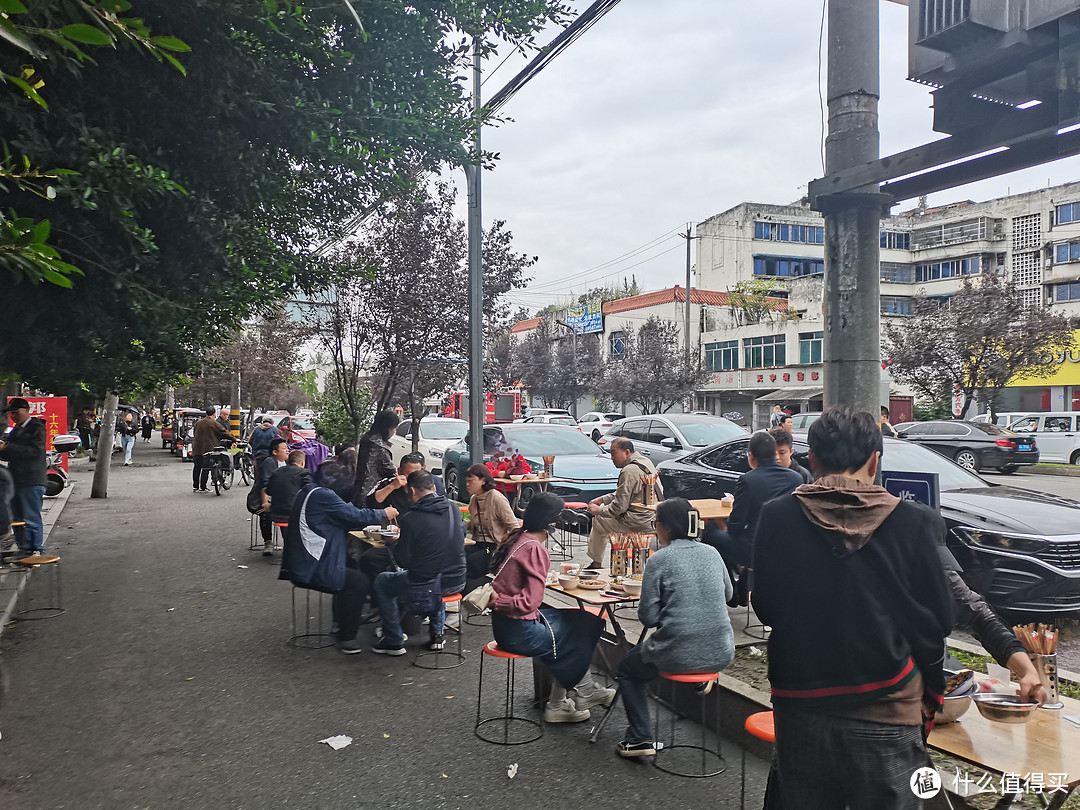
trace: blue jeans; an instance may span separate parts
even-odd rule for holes
[[[374,581],[372,590],[380,615],[384,638],[388,644],[401,646],[405,643],[400,623],[401,607],[408,593],[407,570],[392,572],[383,572],[377,575]],[[445,622],[445,605],[440,605],[439,609],[431,618],[431,635],[443,635]]]
[[[16,520],[23,520],[26,524],[23,534],[23,541],[22,550],[28,552],[44,550],[43,524],[41,514],[42,504],[46,486],[38,486],[16,487],[12,501],[12,511]]]
[[[909,782],[913,772],[928,763],[920,726],[890,725],[783,707],[774,709],[776,729],[776,763],[780,778],[779,787],[783,806],[803,810],[827,810],[845,806],[854,810],[915,810],[924,806],[910,789]]]
[[[136,441],[136,435],[129,436],[125,435],[120,437],[121,445],[123,449],[125,458],[125,463],[132,462],[132,454]]]

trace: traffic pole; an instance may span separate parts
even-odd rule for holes
[[[891,201],[873,184],[848,193],[819,198],[815,206],[825,214],[825,244],[823,373],[825,407],[843,404],[877,415],[881,401],[880,371],[879,244],[881,210]],[[828,0],[828,136],[826,140],[826,175],[874,161],[879,158],[878,104],[879,94],[879,4],[874,0]]]
[[[469,254],[468,282],[469,324],[469,442],[471,463],[481,463],[483,459],[482,429],[485,417],[485,400],[483,380],[482,241],[481,196],[481,65],[481,33],[474,36],[473,63],[473,99],[475,120],[475,162],[465,167],[468,183],[468,232]]]

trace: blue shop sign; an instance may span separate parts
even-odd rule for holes
[[[603,331],[602,316],[602,302],[597,301],[582,305],[569,307],[567,311],[567,324],[577,333],[593,333]]]
[[[936,510],[940,507],[939,477],[937,473],[906,472],[894,471],[882,471],[881,478],[882,486],[889,492],[900,499],[922,503]]]

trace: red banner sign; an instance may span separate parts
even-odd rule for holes
[[[29,405],[30,415],[43,421],[46,426],[46,449],[51,451],[53,440],[57,435],[68,433],[68,413],[66,397],[24,397]],[[62,457],[61,462],[66,471],[68,468],[68,458],[65,452]],[[9,413],[9,420],[13,426],[14,424]],[[9,404],[13,397],[8,397]]]

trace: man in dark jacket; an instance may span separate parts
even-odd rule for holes
[[[944,543],[946,527],[942,517],[924,505],[898,499],[874,483],[883,447],[882,435],[872,414],[831,407],[809,429],[810,458],[816,481],[770,503],[760,517],[754,551],[754,608],[759,618],[773,629],[769,643],[769,674],[775,723],[780,795],[784,808],[864,806],[892,810],[922,806],[908,785],[914,773],[927,763],[923,725],[941,705],[945,682],[942,666],[945,640],[952,627],[952,601],[936,545]]]
[[[15,426],[5,440],[0,442],[0,459],[7,460],[14,483],[13,510],[15,519],[25,521],[25,527],[20,544],[20,550],[28,555],[44,553],[44,538],[41,508],[46,486],[46,426],[41,420],[31,417],[29,404],[26,399],[17,397],[11,399],[2,413],[9,413]]]
[[[736,591],[729,602],[730,606],[746,605],[748,600],[749,576],[739,576],[740,568],[750,565],[756,530],[763,507],[767,501],[790,493],[804,482],[799,474],[777,463],[777,442],[768,432],[758,431],[750,437],[748,448],[748,462],[751,469],[739,478],[735,486],[733,510],[727,521],[727,530],[708,529],[701,540],[719,551],[729,569]]]
[[[272,522],[287,523],[297,494],[311,482],[311,472],[305,468],[306,457],[302,450],[293,450],[288,455],[288,463],[274,471],[265,487],[265,492],[269,499]]]
[[[373,652],[395,656],[404,654],[404,638],[400,624],[400,603],[405,600],[410,586],[428,583],[440,576],[442,593],[446,595],[460,592],[465,585],[466,569],[464,542],[465,531],[459,508],[445,498],[436,494],[433,475],[421,469],[410,474],[407,481],[408,491],[413,501],[412,509],[400,518],[401,536],[395,549],[395,557],[405,570],[381,573],[374,579],[373,592],[382,622],[382,636],[372,648]],[[431,634],[429,650],[442,650],[444,645],[445,609],[441,604],[437,611],[430,615]]]
[[[217,446],[225,439],[232,439],[228,429],[222,426],[220,422],[214,418],[215,411],[214,407],[208,407],[204,418],[198,420],[193,427],[192,456],[193,464],[193,491],[207,491],[207,484],[210,468],[203,465],[203,456]]]
[[[813,483],[813,477],[810,471],[800,465],[793,457],[793,436],[790,430],[780,427],[774,427],[768,431],[776,442],[777,447],[776,458],[779,465],[795,471],[799,474],[802,479],[803,483]]]
[[[263,416],[253,430],[249,439],[250,447],[255,465],[259,467],[262,461],[270,455],[270,444],[273,439],[282,438],[274,425],[273,417]]]

